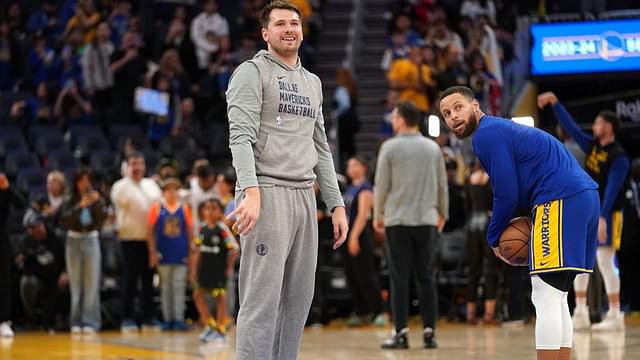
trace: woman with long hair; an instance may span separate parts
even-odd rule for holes
[[[71,293],[71,333],[76,334],[82,332],[86,334],[93,334],[101,328],[100,299],[99,295],[101,271],[101,256],[99,238],[99,231],[107,215],[107,211],[105,202],[98,192],[93,189],[93,177],[89,169],[79,169],[73,179],[71,191],[71,198],[62,205],[60,219],[60,223],[67,231],[67,239],[65,253]]]

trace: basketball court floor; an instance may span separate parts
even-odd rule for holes
[[[471,326],[441,322],[439,326],[438,335],[439,348],[435,350],[423,350],[418,325],[411,326],[410,341],[411,350],[384,351],[379,349],[379,344],[389,333],[388,329],[368,327],[352,329],[337,323],[317,329],[305,329],[299,360],[350,360],[373,359],[393,360],[434,359],[456,360],[465,359],[484,360],[535,359],[534,346],[534,329],[531,324],[518,328]],[[226,343],[214,343],[202,344],[198,339],[198,329],[186,333],[178,332],[165,333],[159,332],[144,332],[136,334],[124,335],[117,332],[103,332],[95,336],[72,336],[68,333],[58,333],[51,335],[41,332],[18,333],[14,339],[0,339],[0,359],[7,360],[60,359],[111,359],[115,360],[128,359],[203,359],[226,360],[235,359],[233,349],[234,343],[233,330]],[[640,359],[640,318],[628,319],[625,333],[576,333],[574,341],[573,360],[625,360]]]

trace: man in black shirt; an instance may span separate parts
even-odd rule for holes
[[[42,303],[43,313],[43,327],[48,330],[54,330],[56,323],[55,314],[62,313],[68,306],[68,277],[65,270],[65,256],[63,242],[45,223],[45,218],[39,213],[31,212],[25,220],[26,234],[21,243],[15,262],[23,270],[20,279],[20,290],[22,303],[30,325],[36,325],[36,312],[38,303]]]

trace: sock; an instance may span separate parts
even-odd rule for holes
[[[423,332],[425,336],[430,336],[434,334],[434,329],[430,327],[425,327]]]
[[[213,329],[215,329],[217,326],[217,324],[214,318],[209,318],[208,321],[208,326]]]
[[[620,303],[613,303],[613,302],[609,304],[609,314],[617,317],[621,315],[620,310]]]
[[[575,312],[588,312],[588,310],[586,302],[587,301],[586,297],[576,297],[576,305]]]

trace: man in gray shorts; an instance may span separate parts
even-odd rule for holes
[[[236,347],[237,359],[296,359],[302,334],[314,291],[314,281],[318,247],[315,194],[312,185],[317,176],[323,199],[332,213],[336,249],[345,241],[348,226],[343,202],[338,187],[333,163],[326,137],[322,112],[322,90],[319,78],[302,67],[297,53],[303,37],[301,11],[287,2],[276,0],[265,7],[262,17],[262,35],[268,46],[268,51],[261,51],[252,59],[241,64],[232,75],[227,93],[230,134],[230,146],[237,175],[237,195],[238,207],[228,217],[237,217],[236,225],[240,234],[241,254],[239,280],[240,309],[237,322]]]

